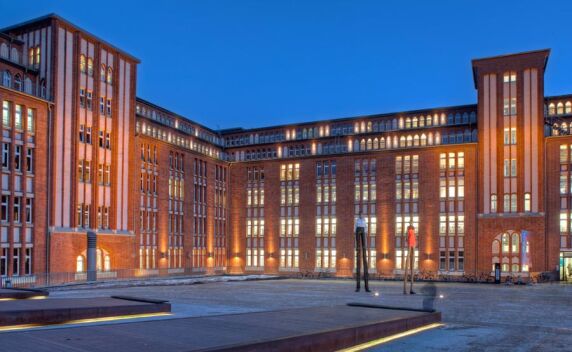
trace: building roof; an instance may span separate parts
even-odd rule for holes
[[[97,36],[82,28],[76,25],[62,17],[54,13],[52,13],[42,16],[10,26],[2,28],[0,28],[0,32],[9,34],[8,33],[22,29],[33,25],[41,22],[55,20],[59,21],[84,33],[98,41],[102,43],[123,55],[138,63],[142,62],[138,58],[113,45]]]
[[[486,65],[492,62],[496,62],[501,61],[505,59],[513,59],[520,56],[527,56],[532,57],[537,56],[538,58],[543,60],[543,65],[542,67],[544,71],[547,65],[549,54],[550,56],[550,49],[548,48],[546,49],[541,49],[522,52],[505,54],[482,58],[474,59],[472,61],[473,77],[474,81],[475,89],[478,89],[478,68]]]
[[[241,127],[224,129],[219,131],[223,136],[225,135],[239,133],[256,132],[273,129],[284,128],[300,127],[314,125],[320,123],[328,123],[351,122],[361,119],[367,119],[410,115],[419,114],[425,114],[437,112],[443,112],[448,110],[476,108],[478,104],[466,104],[464,105],[448,106],[414,110],[395,112],[345,117],[330,119],[316,120],[305,122],[269,126],[263,127],[245,129]]]

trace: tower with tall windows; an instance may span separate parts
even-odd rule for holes
[[[544,150],[544,74],[549,54],[548,49],[530,52],[473,60],[474,83],[478,91],[479,158],[478,165],[478,227],[476,255],[480,267],[484,268],[489,264],[492,269],[496,263],[500,264],[503,271],[520,273],[528,270],[531,265],[545,263],[546,255],[544,247],[545,241]]]

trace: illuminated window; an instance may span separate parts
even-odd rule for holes
[[[80,55],[80,72],[85,73],[87,72],[87,66],[86,57],[84,55]]]
[[[109,84],[112,84],[113,80],[113,71],[111,67],[108,67],[107,70],[106,82]]]

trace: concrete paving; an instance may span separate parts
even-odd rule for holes
[[[396,351],[402,350],[467,351],[495,350],[548,351],[570,351],[572,344],[572,285],[562,284],[543,284],[532,286],[513,286],[478,284],[436,283],[437,295],[434,308],[441,311],[445,327],[425,332],[378,346],[372,350]],[[96,297],[116,295],[125,295],[170,300],[174,315],[168,319],[219,315],[334,305],[343,305],[349,302],[358,302],[421,308],[424,299],[422,295],[403,295],[401,282],[372,282],[371,287],[374,292],[370,294],[353,292],[354,284],[351,280],[273,280],[265,281],[223,282],[184,286],[129,287],[85,290],[73,289],[53,291],[49,294],[53,297]],[[16,333],[0,333],[0,346],[7,340],[15,338]],[[420,294],[423,284],[419,284],[416,289]],[[17,334],[32,334],[32,331]]]

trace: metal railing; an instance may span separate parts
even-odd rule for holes
[[[6,276],[1,278],[1,287],[26,288],[37,288],[85,283],[87,282],[87,272],[61,272],[59,273],[41,273],[28,276]],[[168,269],[120,269],[108,271],[97,271],[97,281],[103,282],[125,280],[135,280],[186,276],[204,274],[206,271],[193,271],[189,268]]]

